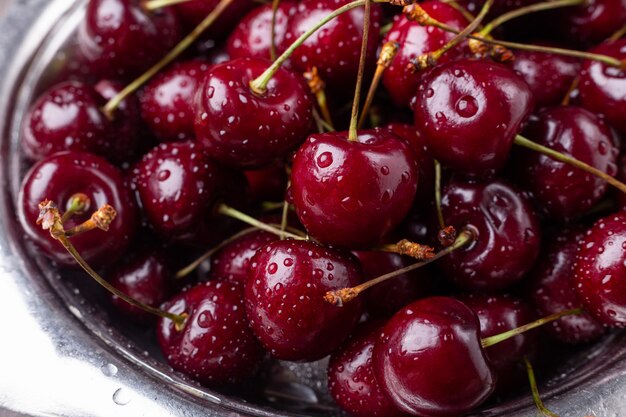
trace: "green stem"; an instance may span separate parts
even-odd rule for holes
[[[547,409],[541,400],[536,381],[534,371],[532,365],[528,359],[525,356],[523,359],[527,373],[530,386],[532,394],[533,400],[537,408],[544,416],[549,417],[560,417],[548,409]]]
[[[276,235],[280,237],[282,236],[297,240],[305,240],[304,236],[299,235],[286,231],[282,231],[279,229],[262,222],[234,208],[222,203],[219,205],[217,210],[219,214],[234,218],[252,226]]]
[[[438,221],[439,225],[442,230],[446,227],[443,215],[441,204],[441,166],[438,160],[434,160],[435,172],[435,201]]]
[[[560,162],[570,165],[583,170],[607,182],[617,188],[626,194],[626,185],[615,178],[600,170],[590,165],[570,156],[566,155],[534,142],[520,135],[517,135],[514,140],[515,144],[540,153]]]
[[[367,44],[370,25],[371,5],[371,0],[366,0],[365,5],[362,40],[357,77],[349,127],[348,136],[348,141],[356,141],[358,136],[358,116],[361,91],[365,68],[365,63],[367,52]]]
[[[623,26],[610,36],[607,40],[610,41],[614,41],[618,40],[624,36],[625,34],[626,36],[626,24]]]
[[[145,10],[150,11],[156,10],[161,8],[175,5],[187,2],[192,0],[146,0],[141,3],[141,7]]]
[[[270,34],[271,38],[270,49],[270,60],[273,61],[276,59],[276,49],[275,38],[276,20],[278,8],[280,4],[280,0],[272,0],[272,10],[271,29]]]
[[[72,195],[68,201],[68,205],[67,209],[62,216],[61,221],[62,223],[66,223],[73,215],[78,214],[82,214],[89,210],[90,206],[90,200],[88,196],[82,193],[77,193]]]
[[[283,203],[282,211],[281,216],[281,225],[280,229],[281,233],[279,237],[280,237],[281,240],[285,239],[286,235],[285,235],[288,223],[289,204],[287,200],[286,199]],[[287,189],[289,189],[291,182],[289,181],[287,185]]]

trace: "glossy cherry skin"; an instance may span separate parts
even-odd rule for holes
[[[132,169],[132,181],[139,197],[144,214],[153,228],[165,237],[180,241],[190,241],[200,234],[208,233],[208,225],[217,196],[218,179],[220,178],[220,170],[195,142],[188,142],[162,144],[153,149]]]
[[[299,149],[293,161],[291,180],[293,203],[300,220],[310,234],[323,243],[349,248],[366,248],[377,243],[403,220],[413,203],[417,186],[417,165],[415,156],[407,144],[396,136],[381,130],[361,130],[356,141],[348,141],[348,132],[334,132],[311,135]]]
[[[554,28],[566,39],[589,43],[595,43],[603,41],[621,28],[626,20],[626,0],[589,0],[582,5],[564,8],[564,9],[552,12],[549,18]]]
[[[510,186],[499,180],[487,183],[453,182],[444,188],[442,199],[442,209],[445,222],[459,230],[466,227],[475,233],[475,241],[455,251],[446,257],[446,261],[439,264],[449,277],[461,287],[474,291],[492,291],[504,289],[519,281],[530,268],[539,254],[541,229],[536,215],[528,201]]]
[[[265,352],[256,339],[251,331],[246,318],[241,285],[232,282],[218,281],[209,281],[195,286],[179,294],[162,306],[171,313],[188,315],[183,330],[177,330],[170,319],[160,319],[157,328],[158,341],[165,358],[174,369],[190,376],[205,385],[216,387],[226,384],[231,385],[248,379],[254,375],[265,356]]]
[[[607,183],[593,175],[528,149],[517,148],[514,152],[514,176],[519,179],[520,184],[525,190],[530,191],[537,205],[552,218],[560,220],[567,220],[583,214],[602,198],[608,187]],[[586,110],[578,107],[559,106],[543,109],[529,122],[524,132],[524,136],[535,142],[584,162],[614,177],[617,172],[617,158],[618,150],[614,143],[613,133],[601,118]]]
[[[602,114],[611,126],[618,130],[620,134],[626,135],[626,100],[626,70],[621,70],[593,61],[585,61],[580,78],[579,87],[581,105],[592,112]],[[626,60],[626,38],[614,42],[601,44],[590,51],[592,52],[611,56],[621,60]]]
[[[245,13],[254,7],[256,4],[249,0],[234,0],[221,14],[217,20],[204,32],[205,36],[212,39],[223,39],[233,28]],[[221,0],[190,0],[173,6],[177,14],[181,19],[188,32],[192,30],[207,16],[216,8]]]
[[[72,237],[71,241],[83,258],[94,267],[114,261],[125,253],[135,234],[138,223],[137,209],[131,194],[124,184],[121,173],[107,161],[95,155],[83,152],[68,151],[54,154],[45,158],[34,165],[23,179],[17,203],[19,220],[26,233],[47,255],[60,264],[76,266],[76,262],[57,240],[52,238],[48,230],[44,230],[36,223],[39,213],[38,204],[46,199],[54,201],[62,213],[66,210],[69,199],[76,193],[83,193],[90,198],[90,209],[84,215],[75,215],[64,224],[66,231],[88,219],[93,212],[105,204],[111,205],[117,211],[117,215],[107,232],[97,229]]]
[[[404,306],[431,293],[433,288],[431,274],[428,269],[420,268],[393,278],[370,288],[363,294],[367,311],[371,316],[379,318],[389,318]],[[377,251],[364,252],[353,252],[361,263],[365,282],[366,281],[408,266],[416,262],[414,259],[387,252]]]
[[[162,303],[166,301],[170,293],[170,272],[165,260],[164,254],[154,250],[146,250],[134,256],[115,268],[109,275],[109,282],[120,291],[134,299],[150,306],[158,308]],[[112,303],[116,309],[132,320],[141,323],[149,323],[155,316],[127,303],[115,295],[111,295]]]
[[[382,82],[396,106],[408,106],[415,95],[422,74],[418,71],[413,74],[407,67],[413,58],[437,50],[453,38],[454,34],[437,28],[423,26],[408,19],[404,14],[396,15],[390,30],[385,37],[384,42],[392,41],[399,43],[399,49],[391,64],[383,73]],[[451,6],[443,2],[430,0],[419,4],[432,18],[457,29],[463,29],[468,23],[463,14]],[[461,48],[457,47],[445,53],[439,61],[441,63],[459,58],[463,52]]]
[[[328,89],[334,93],[353,92],[358,69],[363,30],[364,8],[360,7],[342,14],[326,24],[295,50],[290,59],[294,68],[300,72],[308,71],[312,66],[317,68]],[[289,20],[288,29],[284,37],[285,45],[289,45],[305,32],[335,10],[349,2],[348,0],[305,0],[299,4],[296,14]],[[372,3],[371,12],[371,22],[368,34],[367,55],[366,68],[372,68],[375,62],[378,44],[381,19],[381,10],[379,5]]]
[[[539,315],[543,317],[566,310],[580,307],[581,303],[575,290],[573,276],[577,250],[579,243],[584,238],[584,232],[577,229],[565,229],[552,236],[546,243],[538,260],[528,275],[530,283],[528,289],[531,300]],[[567,316],[544,326],[549,335],[560,342],[571,344],[578,344],[592,341],[600,337],[604,332],[603,326],[588,313]]]
[[[565,96],[580,71],[581,64],[579,59],[560,55],[529,51],[519,50],[515,52],[515,58],[510,64],[517,74],[521,76],[530,88],[535,99],[535,103],[537,107],[545,107],[559,104]]]
[[[579,298],[588,312],[596,319],[608,327],[626,327],[626,283],[623,278],[626,273],[626,214],[620,213],[610,215],[597,221],[587,232],[585,236],[579,243],[574,270],[574,285]]]
[[[271,242],[278,240],[276,235],[260,230],[256,230],[238,238],[225,246],[211,258],[210,278],[215,279],[224,279],[230,281],[238,282],[243,285],[246,283],[251,259],[252,259],[259,249]]]
[[[213,66],[208,72],[202,85],[195,98],[195,127],[196,137],[212,158],[229,165],[248,168],[262,166],[284,157],[304,140],[309,132],[312,124],[312,102],[309,92],[302,79],[284,69],[279,69],[268,84],[266,92],[261,96],[251,91],[249,83],[269,67],[272,63],[264,59],[243,58]]]
[[[433,157],[454,170],[473,176],[490,176],[500,169],[506,161],[515,136],[521,129],[521,125],[530,114],[533,108],[533,97],[528,85],[508,67],[493,62],[463,60],[440,65],[423,76],[419,85],[414,106],[415,125]]]
[[[252,200],[256,202],[271,201],[276,202],[284,200],[287,187],[288,180],[285,166],[279,164],[258,170],[248,170],[244,172],[250,188],[250,196]]]
[[[382,390],[374,375],[372,360],[372,354],[375,342],[379,338],[383,322],[370,322],[359,326],[351,337],[338,349],[331,356],[328,367],[328,385],[330,393],[339,406],[351,415],[357,417],[399,417],[407,416],[396,407]]]
[[[195,94],[202,83],[206,72],[210,67],[208,63],[198,60],[191,60],[177,63],[155,76],[143,90],[140,97],[141,113],[146,124],[159,140],[167,142],[188,140],[195,138],[194,125],[195,116],[193,102]]]
[[[247,315],[254,333],[268,351],[278,359],[293,361],[312,361],[320,359],[335,350],[351,332],[363,311],[361,300],[357,298],[341,307],[330,304],[323,299],[326,292],[359,285],[362,278],[359,266],[349,255],[306,241],[281,240],[270,243],[258,251],[250,264],[245,293]]]
[[[462,302],[448,297],[432,297],[417,301],[403,308],[385,325],[373,351],[373,368],[377,380],[391,400],[402,410],[413,415],[424,417],[441,417],[462,415],[481,404],[494,390],[495,378],[490,364],[481,345],[480,325],[477,315]]]
[[[132,77],[138,75],[161,59],[178,41],[181,35],[178,19],[172,8],[167,7],[151,12],[144,11],[137,0],[90,0],[87,5],[86,14],[78,29],[77,46],[79,53],[89,67],[91,72],[102,76],[121,77]]]
[[[225,42],[226,52],[230,55],[231,59],[251,57],[254,58],[271,59],[270,49],[271,47],[271,25],[273,13],[273,5],[269,3],[251,10],[237,25]],[[297,7],[297,3],[293,1],[282,1],[278,6],[276,13],[274,40],[277,55],[281,53],[289,46],[284,40],[289,20],[295,15]]]

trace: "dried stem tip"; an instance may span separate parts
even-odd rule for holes
[[[437,22],[430,17],[430,16],[420,5],[416,4],[411,4],[403,8],[403,13],[407,18],[409,20],[417,23],[423,26],[429,26],[433,25]]]
[[[307,71],[303,73],[303,75],[311,92],[314,94],[316,94],[321,91],[325,88],[325,84],[319,75],[317,67],[312,67]]]
[[[97,228],[107,232],[111,223],[115,218],[117,214],[116,210],[112,206],[105,204],[98,210],[92,214],[91,219],[94,223]]]
[[[378,66],[382,66],[388,68],[391,64],[393,60],[399,49],[399,43],[394,41],[388,41],[382,46],[380,54],[377,63]]]
[[[38,207],[40,212],[36,222],[37,224],[42,226],[43,230],[49,230],[52,237],[56,239],[65,232],[62,225],[61,216],[57,206],[53,201],[47,199],[39,203]]]
[[[438,236],[438,240],[442,247],[448,247],[452,245],[455,241],[457,237],[456,229],[452,226],[447,226],[439,231]]]
[[[342,307],[344,303],[351,301],[359,295],[360,291],[354,288],[345,288],[335,291],[330,291],[325,294],[324,299],[325,301],[338,307]]]
[[[395,244],[395,252],[401,255],[406,255],[414,258],[420,260],[428,260],[434,258],[435,256],[434,248],[430,246],[420,244],[404,239]]]

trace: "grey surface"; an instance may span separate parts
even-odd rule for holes
[[[75,3],[69,0],[16,0],[1,25],[0,36],[0,134],[0,181],[3,187],[0,202],[0,217],[3,232],[0,239],[0,407],[14,412],[0,410],[0,416],[14,416],[16,412],[36,416],[117,417],[206,416],[238,416],[246,412],[256,415],[280,415],[263,409],[254,409],[245,404],[198,387],[176,375],[165,365],[144,355],[142,349],[108,326],[107,319],[86,302],[82,295],[47,265],[30,256],[15,217],[13,203],[19,182],[20,166],[16,157],[17,126],[24,108],[32,97],[34,85],[43,69],[31,58],[37,54],[40,62],[53,57],[44,54],[53,47],[40,48],[44,39],[52,43],[64,26],[57,27],[55,22],[76,19]],[[565,373],[543,390],[547,406],[564,417],[619,417],[626,416],[626,356],[624,334],[612,336],[603,344],[572,359],[567,366],[575,370]],[[476,415],[529,417],[537,415],[527,396],[507,405],[506,409],[487,410]]]

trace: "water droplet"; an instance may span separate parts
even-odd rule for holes
[[[426,92],[426,97],[429,98],[434,96],[434,90],[432,88],[428,88]]]
[[[171,173],[169,170],[165,169],[161,170],[160,170],[157,175],[157,180],[160,181],[165,181],[170,177]]]
[[[283,263],[284,263],[285,266],[289,267],[293,265],[294,263],[293,259],[291,258],[286,258]]]
[[[198,316],[197,320],[197,324],[201,327],[204,328],[208,328],[214,320],[214,318],[211,313],[210,311],[204,311]]]
[[[106,364],[101,367],[101,370],[104,375],[108,377],[112,377],[116,375],[118,371],[118,369],[115,365],[108,363],[110,364]]]
[[[386,166],[381,167],[381,170],[380,170],[383,175],[388,175],[390,171],[388,167]]]
[[[113,394],[112,398],[114,402],[118,405],[123,406],[128,404],[131,400],[128,391],[122,388],[118,388]]]
[[[268,271],[269,274],[274,274],[276,273],[278,269],[278,265],[275,263],[271,263],[268,267],[267,271]]]
[[[468,118],[474,116],[478,112],[479,108],[478,104],[475,98],[469,95],[465,95],[459,99],[456,103],[455,108],[457,112],[461,117]]]
[[[318,166],[322,168],[325,168],[329,166],[333,163],[333,158],[331,153],[329,152],[323,152],[322,154],[318,156],[317,161]]]

